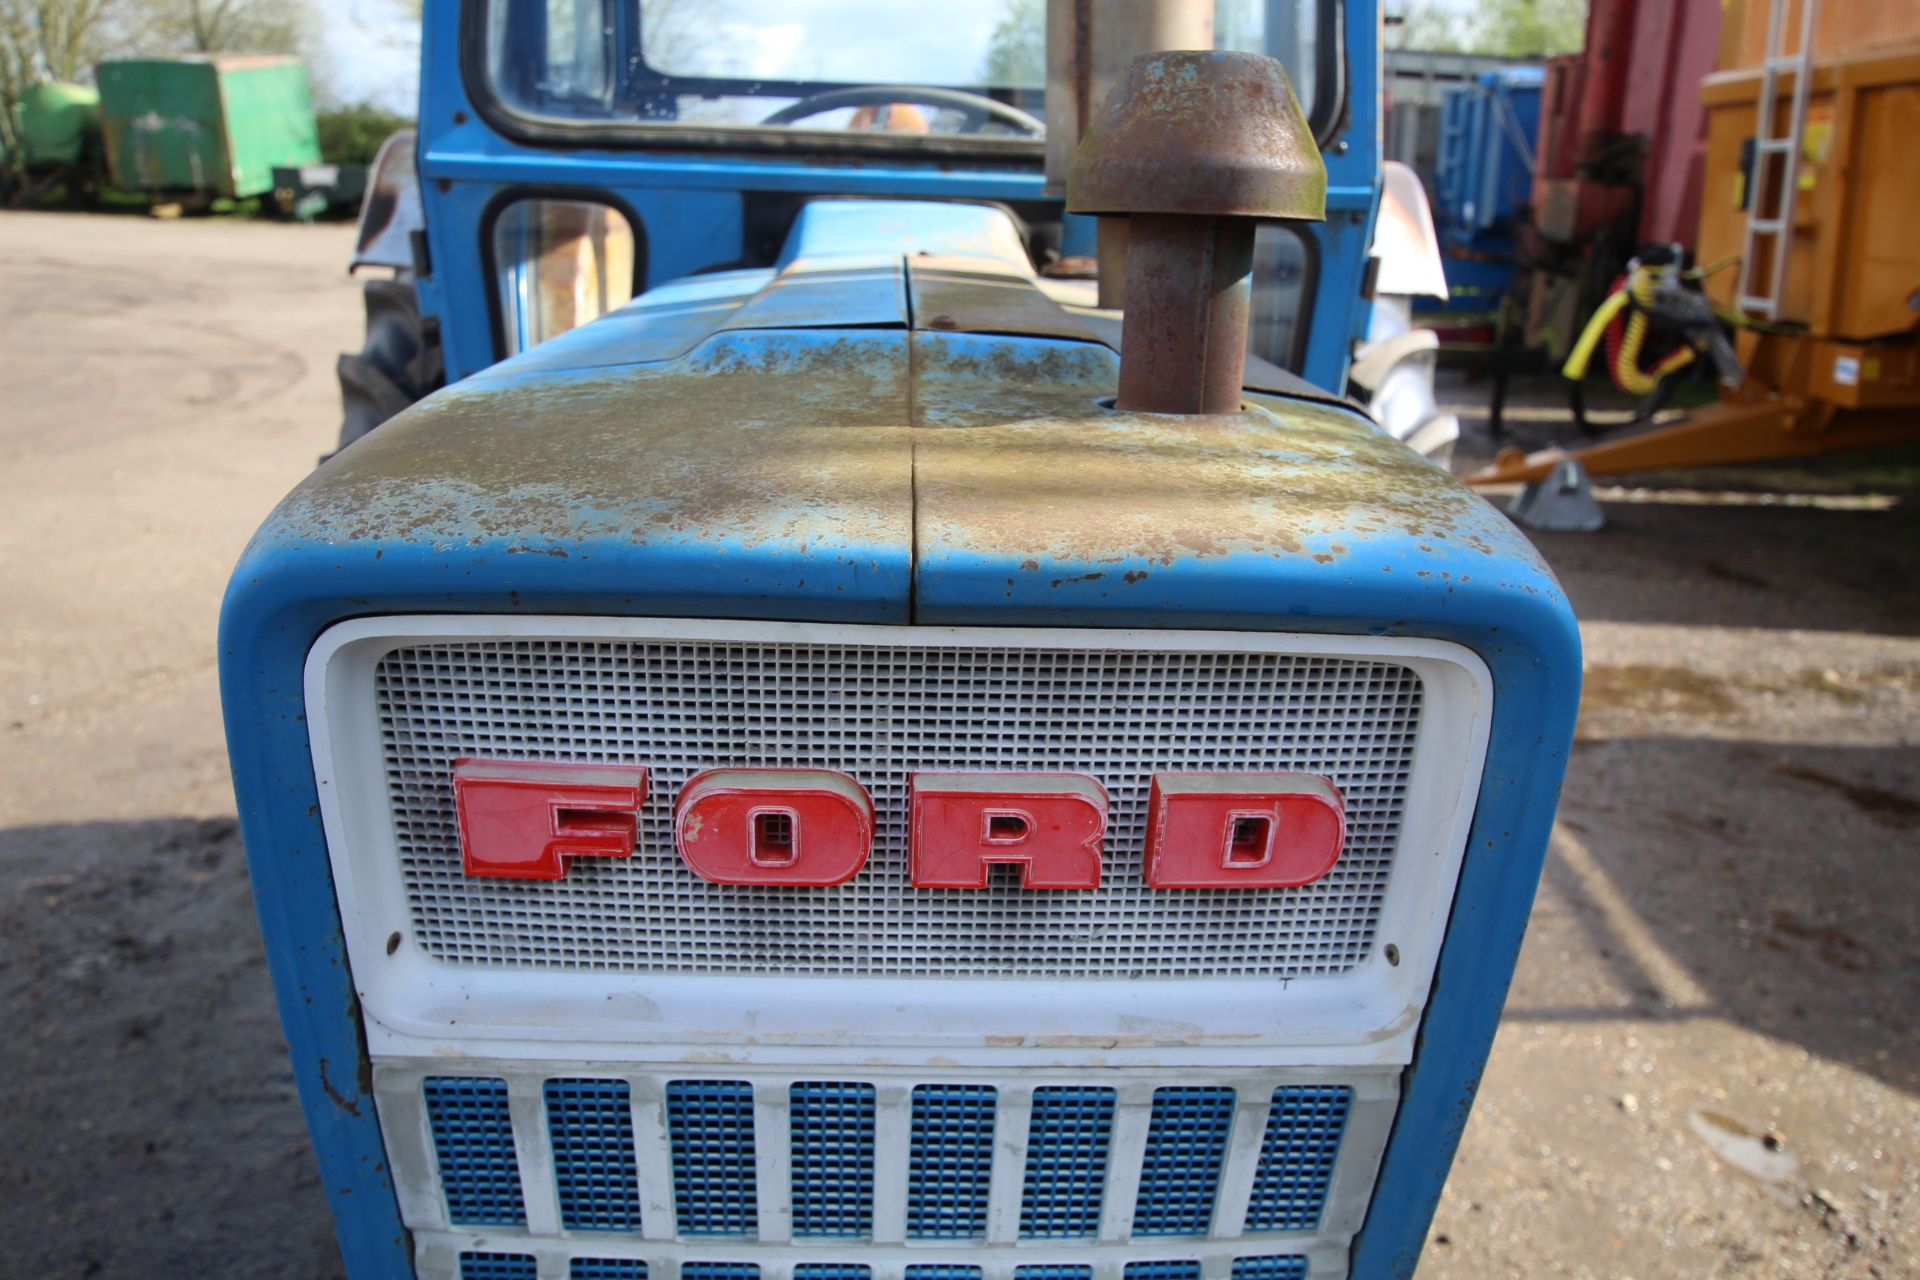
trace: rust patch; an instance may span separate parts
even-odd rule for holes
[[[1122,73],[1092,118],[1074,156],[1069,176],[1068,210],[1085,214],[1181,214],[1262,218],[1323,218],[1327,178],[1322,157],[1280,62],[1260,55],[1220,51],[1171,51],[1139,56]]]
[[[1092,571],[1136,583],[1175,559],[1246,553],[1292,557],[1330,568],[1362,541],[1405,535],[1446,553],[1528,555],[1526,544],[1482,501],[1381,434],[1355,411],[1316,401],[1250,394],[1237,414],[1186,416],[1126,414],[1109,409],[1118,360],[1103,344],[924,333],[873,331],[718,333],[679,361],[529,374],[512,362],[434,395],[340,455],[293,494],[275,517],[276,534],[326,542],[504,548],[510,554],[560,558],[595,540],[777,550],[864,563],[917,544],[941,554],[989,554],[1064,582]]]
[[[1324,566],[1345,555],[1356,536],[1406,534],[1441,549],[1493,552],[1498,522],[1481,501],[1381,434],[1355,412],[1314,403],[1250,395],[1240,413],[1220,415],[1131,415],[1106,408],[1118,364],[1105,348],[1048,344],[1036,358],[1020,359],[1035,346],[979,339],[926,337],[917,343],[923,374],[916,401],[918,420],[936,429],[915,436],[916,516],[921,547],[1007,558],[1026,568],[1074,563],[1127,564],[1134,575],[1180,559],[1242,552],[1310,556]]]
[[[357,1099],[347,1097],[329,1080],[328,1071],[329,1058],[321,1057],[318,1062],[318,1073],[323,1090],[334,1104],[353,1118],[361,1118],[360,1104]]]
[[[322,539],[475,544],[504,539],[516,554],[560,555],[583,539],[612,536],[639,543],[687,539],[749,546],[816,542],[830,529],[836,545],[899,546],[910,537],[911,479],[904,333],[833,335],[765,334],[718,336],[678,363],[517,377],[509,369],[455,386],[410,410],[346,452],[291,497],[282,512]]]

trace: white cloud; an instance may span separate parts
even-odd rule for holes
[[[331,97],[342,103],[369,102],[406,115],[417,114],[419,98],[419,24],[406,16],[392,0],[343,0],[328,6],[322,35],[327,66],[326,84]]]

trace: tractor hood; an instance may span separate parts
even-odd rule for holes
[[[1118,321],[1032,273],[1008,218],[994,209],[942,206],[936,236],[903,211],[898,235],[873,234],[876,205],[811,206],[775,269],[701,276],[657,289],[620,311],[432,396],[341,453],[289,496],[256,538],[235,590],[272,591],[290,557],[307,569],[298,593],[333,616],[382,610],[569,611],[882,622],[1120,622],[1137,625],[1267,625],[1329,630],[1445,612],[1443,592],[1552,593],[1552,578],[1504,518],[1348,407],[1272,368],[1251,368],[1243,410],[1215,417],[1115,412]],[[819,250],[825,223],[854,218],[867,230],[864,255]]]

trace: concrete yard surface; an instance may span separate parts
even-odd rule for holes
[[[1589,670],[1581,728],[1544,882],[1505,1019],[1419,1274],[1425,1280],[1566,1277],[1880,1278],[1920,1277],[1920,911],[1920,467],[1870,459],[1610,488],[1607,532],[1538,538],[1580,612]],[[338,422],[334,358],[361,339],[359,288],[344,272],[352,228],[11,213],[0,215],[0,1020],[0,1275],[328,1277],[339,1272],[330,1221],[286,1064],[236,830],[216,691],[215,621],[227,574],[258,520],[332,445]],[[1514,431],[1532,445],[1562,429],[1551,413],[1518,411]],[[1471,416],[1485,386],[1451,381],[1445,391]]]

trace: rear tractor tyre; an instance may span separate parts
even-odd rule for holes
[[[421,313],[411,278],[367,280],[363,286],[366,320],[366,341],[361,353],[341,355],[337,366],[342,394],[343,418],[338,448],[343,449],[442,385],[444,378],[444,358],[437,332],[431,332]]]

